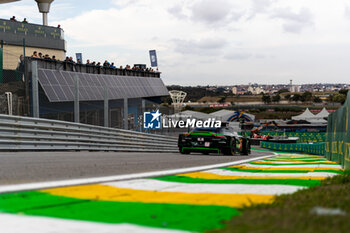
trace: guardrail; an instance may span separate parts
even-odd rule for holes
[[[150,134],[126,130],[89,125],[55,120],[4,115],[0,115],[0,150],[5,151],[39,150],[87,150],[110,151],[151,152],[174,152],[178,150],[177,145],[177,138],[160,135]]]
[[[261,147],[264,148],[271,149],[276,151],[291,152],[297,152],[313,154],[318,155],[324,155],[325,153],[325,143],[322,142],[318,143],[307,144],[303,143],[287,143],[289,144],[283,143],[278,143],[270,142],[264,141],[266,142],[261,142]]]

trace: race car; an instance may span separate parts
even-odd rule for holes
[[[189,154],[192,152],[199,152],[204,154],[208,154],[213,152],[218,154],[231,155],[239,154],[246,155],[250,154],[250,140],[235,133],[232,128],[227,126],[224,126],[220,128],[197,128],[189,133],[185,134],[180,134],[178,140],[179,153],[184,154]]]

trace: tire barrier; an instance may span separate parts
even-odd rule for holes
[[[273,150],[287,152],[299,152],[311,154],[320,155],[324,155],[325,153],[325,143],[301,144],[303,143],[281,143],[265,142],[261,142],[261,147]]]
[[[325,155],[327,159],[340,163],[345,169],[350,170],[350,138],[349,123],[350,123],[349,119],[350,111],[350,94],[348,94],[347,99],[343,106],[336,111],[329,115],[328,120],[327,133],[325,147]]]

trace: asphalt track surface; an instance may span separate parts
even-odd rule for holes
[[[62,180],[128,174],[184,168],[229,162],[247,159],[272,154],[269,152],[252,151],[252,154],[248,156],[219,156],[214,154],[208,155],[197,154],[183,155],[179,153],[141,153],[119,152],[94,152],[83,151],[79,152],[0,152],[0,185],[4,185],[37,182]]]

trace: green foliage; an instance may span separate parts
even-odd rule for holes
[[[342,94],[337,94],[333,96],[332,100],[333,102],[342,103],[342,104],[344,103],[346,99],[346,95]]]
[[[291,99],[291,100],[296,102],[301,101],[302,98],[300,94],[294,94]]]
[[[186,105],[182,110],[182,111],[191,110],[191,111],[196,110],[194,108],[189,105]]]
[[[316,103],[322,103],[322,101],[320,97],[316,96],[313,98],[313,102]]]
[[[348,90],[347,89],[343,89],[339,91],[339,94],[342,94],[346,96],[348,92]]]
[[[289,90],[284,88],[284,89],[277,90],[279,91],[276,93],[280,94],[289,92]]]
[[[277,103],[281,100],[281,96],[278,94],[272,97],[272,102],[276,102]]]
[[[263,95],[262,97],[262,101],[266,104],[271,103],[271,99],[270,95]]]
[[[219,101],[217,102],[221,103],[225,103],[226,97],[221,97]]]
[[[305,92],[301,95],[301,101],[304,102],[311,101],[312,97],[312,93],[307,91]]]
[[[284,99],[288,101],[291,101],[291,94],[288,94],[284,96]]]

